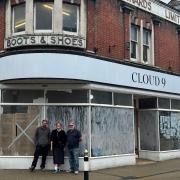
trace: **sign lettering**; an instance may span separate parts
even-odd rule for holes
[[[58,35],[46,35],[42,36],[34,35],[23,35],[19,36],[16,36],[8,38],[5,41],[5,49],[14,48],[12,47],[26,46],[41,45],[58,46],[69,46],[79,48],[85,48],[86,46],[86,42],[85,38],[80,37],[76,36]]]
[[[158,1],[148,0],[121,0],[123,1],[134,6],[144,10],[158,16],[174,23],[180,25],[180,14],[179,12],[164,5],[159,3]]]
[[[143,74],[135,72],[133,72],[132,75],[132,81],[135,83],[141,84],[145,84],[153,86],[159,87],[159,86],[164,88],[166,85],[166,79],[161,77],[148,74]]]

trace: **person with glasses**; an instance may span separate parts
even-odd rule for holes
[[[48,122],[47,120],[43,120],[42,122],[42,126],[41,126],[36,129],[35,136],[34,140],[36,147],[34,154],[34,158],[32,164],[30,168],[30,171],[34,171],[35,167],[36,167],[39,156],[42,155],[42,159],[40,167],[42,171],[43,169],[44,171],[46,160],[46,158],[48,154],[50,138],[50,130],[48,126]]]
[[[82,136],[80,131],[75,128],[75,123],[72,121],[71,121],[68,126],[67,137],[67,145],[69,154],[69,158],[70,170],[67,172],[72,172],[76,174],[78,174],[79,170],[79,144],[82,139]]]

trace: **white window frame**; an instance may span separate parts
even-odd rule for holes
[[[144,52],[144,46],[146,46],[148,48],[147,53],[147,61],[144,61],[144,54],[142,55],[142,59],[143,63],[148,64],[152,63],[151,62],[150,60],[151,56],[151,34],[150,30],[143,28],[143,42],[142,40],[143,44],[142,48],[143,50],[143,54]],[[148,32],[148,44],[144,44],[144,32]]]
[[[15,7],[23,4],[18,4],[18,5],[11,6],[12,11],[10,12],[12,12],[11,19],[12,17],[11,25],[11,29],[12,35],[18,35],[25,34],[26,28],[26,4],[25,7],[25,30],[20,32],[16,32],[14,31],[15,29],[14,25],[15,26],[14,22],[15,12],[14,6]],[[26,3],[22,3],[24,4]]]
[[[80,7],[78,5],[66,3],[63,3],[62,8],[62,14],[63,12],[63,5],[66,4],[73,6],[76,6],[77,8],[77,32],[64,31],[63,28],[63,13],[62,16],[62,28],[63,34],[76,35],[80,34],[79,33],[80,26],[79,28],[80,24]]]
[[[130,59],[133,61],[137,62],[139,59],[139,50],[140,46],[139,37],[139,30],[140,32],[139,28],[140,29],[137,25],[131,24],[130,37],[131,41],[130,42]],[[132,58],[131,56],[132,42],[135,42],[136,44],[136,58]],[[136,28],[137,37],[137,41],[131,39],[132,35],[131,33],[132,29],[133,26],[135,30]]]
[[[38,34],[39,33],[51,33],[55,31],[53,29],[54,27],[53,23],[54,25],[54,1],[53,4],[52,17],[52,29],[50,30],[40,30],[36,29],[36,3],[34,0],[34,33]],[[43,4],[43,1],[42,2]]]
[[[131,29],[130,31],[130,59],[131,61],[143,63],[143,64],[154,65],[154,44],[153,46],[154,42],[154,38],[153,40],[154,36],[153,29],[153,25],[151,22],[152,26],[152,29],[149,29],[145,27],[143,27],[143,20],[141,20],[141,24],[142,25],[138,26],[134,24],[131,24],[131,25],[130,29],[131,28],[134,26],[135,27],[137,27],[137,48],[136,50],[137,56],[136,58],[132,58],[131,55],[131,44],[132,40],[134,42],[136,42],[131,39]],[[144,36],[143,35],[144,31],[145,31],[149,32],[148,39],[149,44],[147,45],[145,45],[143,40]],[[147,48],[148,46],[148,55],[146,63],[143,58],[143,54],[144,44]]]

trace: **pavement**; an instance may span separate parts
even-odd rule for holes
[[[144,180],[180,180],[180,159],[176,159],[159,162],[150,161],[146,160],[139,159],[138,161],[137,159],[137,164],[132,166],[124,166],[115,168],[93,171],[89,172],[89,180],[131,180],[135,179]],[[2,170],[1,168],[0,173],[0,180],[84,180],[84,174],[85,173],[81,172],[77,175],[70,173],[65,172],[61,172],[56,174],[53,174],[53,172],[49,170],[42,171],[40,170],[36,170],[32,172],[28,170]]]

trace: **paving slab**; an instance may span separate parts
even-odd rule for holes
[[[89,172],[89,180],[130,180],[137,179],[142,180],[140,179],[149,180],[180,180],[180,159],[174,159],[172,160],[165,161],[161,162],[157,162],[144,160],[137,160],[137,164],[132,166],[126,166],[108,169],[99,170],[95,171]],[[84,176],[83,172],[81,172],[77,175],[70,173],[65,172],[61,172],[53,175],[53,171],[47,170],[43,171],[39,170],[35,170],[34,172],[30,172],[29,170],[5,170],[1,169],[0,172],[0,180],[84,180]]]

